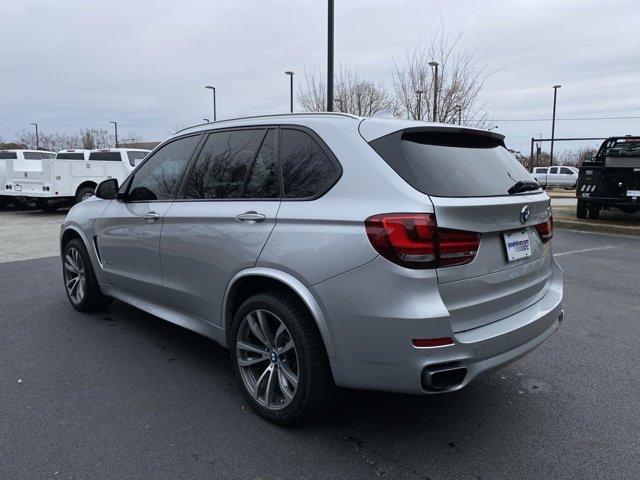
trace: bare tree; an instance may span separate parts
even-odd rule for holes
[[[336,79],[335,78],[334,110],[361,116],[372,116],[380,112],[393,110],[393,100],[382,84],[360,78],[357,70],[341,67]],[[300,102],[306,111],[326,111],[326,86],[325,81],[315,74],[309,74],[305,71],[305,82],[298,96]]]
[[[460,108],[463,123],[471,125],[482,126],[486,124],[487,116],[477,98],[489,74],[486,65],[481,65],[476,59],[473,53],[459,52],[459,44],[462,34],[448,35],[442,24],[431,39],[418,42],[414,49],[407,53],[405,63],[400,65],[394,61],[394,87],[397,110],[396,114],[407,118],[450,123],[457,123]],[[437,119],[433,115],[433,108],[435,81],[434,69],[429,63],[438,62],[437,97]]]
[[[80,130],[79,136],[78,134],[80,148],[89,149],[111,148],[114,144],[114,137],[108,133],[108,131],[104,129],[87,129]]]

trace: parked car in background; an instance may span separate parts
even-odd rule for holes
[[[626,136],[624,137],[611,137],[605,140],[594,157],[588,157],[580,168],[578,183],[576,191],[577,201],[576,218],[588,218],[597,219],[601,209],[616,208],[626,213],[634,213],[640,210],[640,136]]]
[[[48,151],[21,149],[13,149],[11,150],[5,150],[0,152],[0,162],[3,164],[4,170],[2,186],[4,197],[24,197],[23,188],[28,192],[34,184],[41,182],[43,173],[43,161],[55,158],[56,153]],[[4,198],[4,203],[8,203],[8,199]]]
[[[291,423],[317,411],[331,398],[335,386],[423,394],[457,391],[481,374],[514,361],[547,339],[562,323],[563,274],[552,254],[553,223],[549,198],[505,147],[502,134],[452,125],[328,114],[279,115],[222,121],[186,129],[158,147],[122,185],[116,178],[100,183],[95,197],[72,208],[63,224],[60,239],[64,285],[71,306],[83,312],[106,307],[113,297],[211,338],[230,349],[231,363],[241,390],[257,412],[275,423]]]
[[[54,210],[60,206],[78,203],[92,196],[98,183],[106,179],[115,178],[121,183],[150,151],[148,149],[109,149],[91,150],[73,149],[63,150],[57,153],[54,158],[47,158],[40,163],[40,174],[29,181],[23,180],[22,172],[15,167],[16,163],[8,159],[7,164],[8,189],[16,194],[36,201],[36,207],[46,210]]]
[[[550,167],[535,167],[532,174],[535,180],[544,188],[548,188],[559,187],[567,189],[574,189],[576,186],[578,175],[578,169],[574,167],[564,166],[554,166]]]

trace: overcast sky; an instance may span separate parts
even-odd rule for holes
[[[117,119],[122,136],[135,132],[148,140],[164,140],[175,125],[188,126],[211,116],[211,93],[203,88],[206,83],[217,86],[218,118],[288,111],[288,80],[283,71],[292,69],[301,80],[304,71],[324,71],[326,62],[326,1],[172,0],[102,1],[0,0],[0,139],[8,141],[32,122],[38,122],[42,131],[72,133],[82,128],[112,128],[108,122]],[[488,79],[480,100],[510,146],[527,153],[531,136],[550,135],[551,121],[515,122],[504,119],[550,119],[554,84],[560,83],[557,118],[640,116],[640,0],[477,1],[399,1],[336,0],[335,37],[336,63],[357,68],[361,76],[392,85],[392,58],[400,59],[420,39],[432,36],[442,18],[449,32],[463,31],[460,51],[474,51],[478,60],[497,72]],[[629,133],[640,134],[640,118],[619,120],[557,121],[556,136],[597,137]]]

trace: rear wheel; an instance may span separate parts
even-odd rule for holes
[[[110,304],[112,299],[102,294],[99,287],[88,253],[84,244],[80,239],[76,238],[68,242],[63,249],[63,276],[66,292],[70,302],[74,308],[80,311],[86,312],[99,310],[104,308]]]
[[[94,195],[95,191],[95,187],[86,186],[81,188],[80,188],[77,193],[75,198],[75,202],[78,203],[82,202],[90,198]]]
[[[0,208],[2,208],[6,207],[9,203],[10,198],[4,197],[0,197]]]
[[[579,199],[577,200],[576,217],[579,219],[585,219],[587,216],[587,204],[588,203],[583,200]]]
[[[275,290],[252,296],[242,304],[235,315],[229,338],[232,363],[237,380],[246,399],[260,415],[270,421],[281,424],[293,423],[315,413],[325,406],[333,396],[335,388],[323,343],[314,321],[307,310],[298,299],[294,298],[286,292]]]

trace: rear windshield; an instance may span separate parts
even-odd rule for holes
[[[391,134],[371,142],[371,145],[394,170],[410,185],[423,193],[433,196],[450,197],[479,197],[508,195],[508,190],[518,181],[531,182],[532,179],[526,169],[507,151],[501,139],[488,135],[453,132],[404,131]]]
[[[140,162],[140,160],[144,159],[146,157],[147,153],[148,152],[138,151],[128,151],[127,154],[129,161],[130,165],[133,167],[137,166]]]
[[[58,159],[73,160],[84,160],[84,154],[82,153],[77,153],[61,152],[63,153],[58,153],[56,158]]]
[[[121,157],[120,152],[91,152],[88,160],[105,161],[121,161]]]
[[[39,160],[44,159],[51,158],[48,153],[44,152],[24,152],[24,158],[30,160]]]
[[[0,151],[0,159],[17,159],[17,153],[15,152]]]

